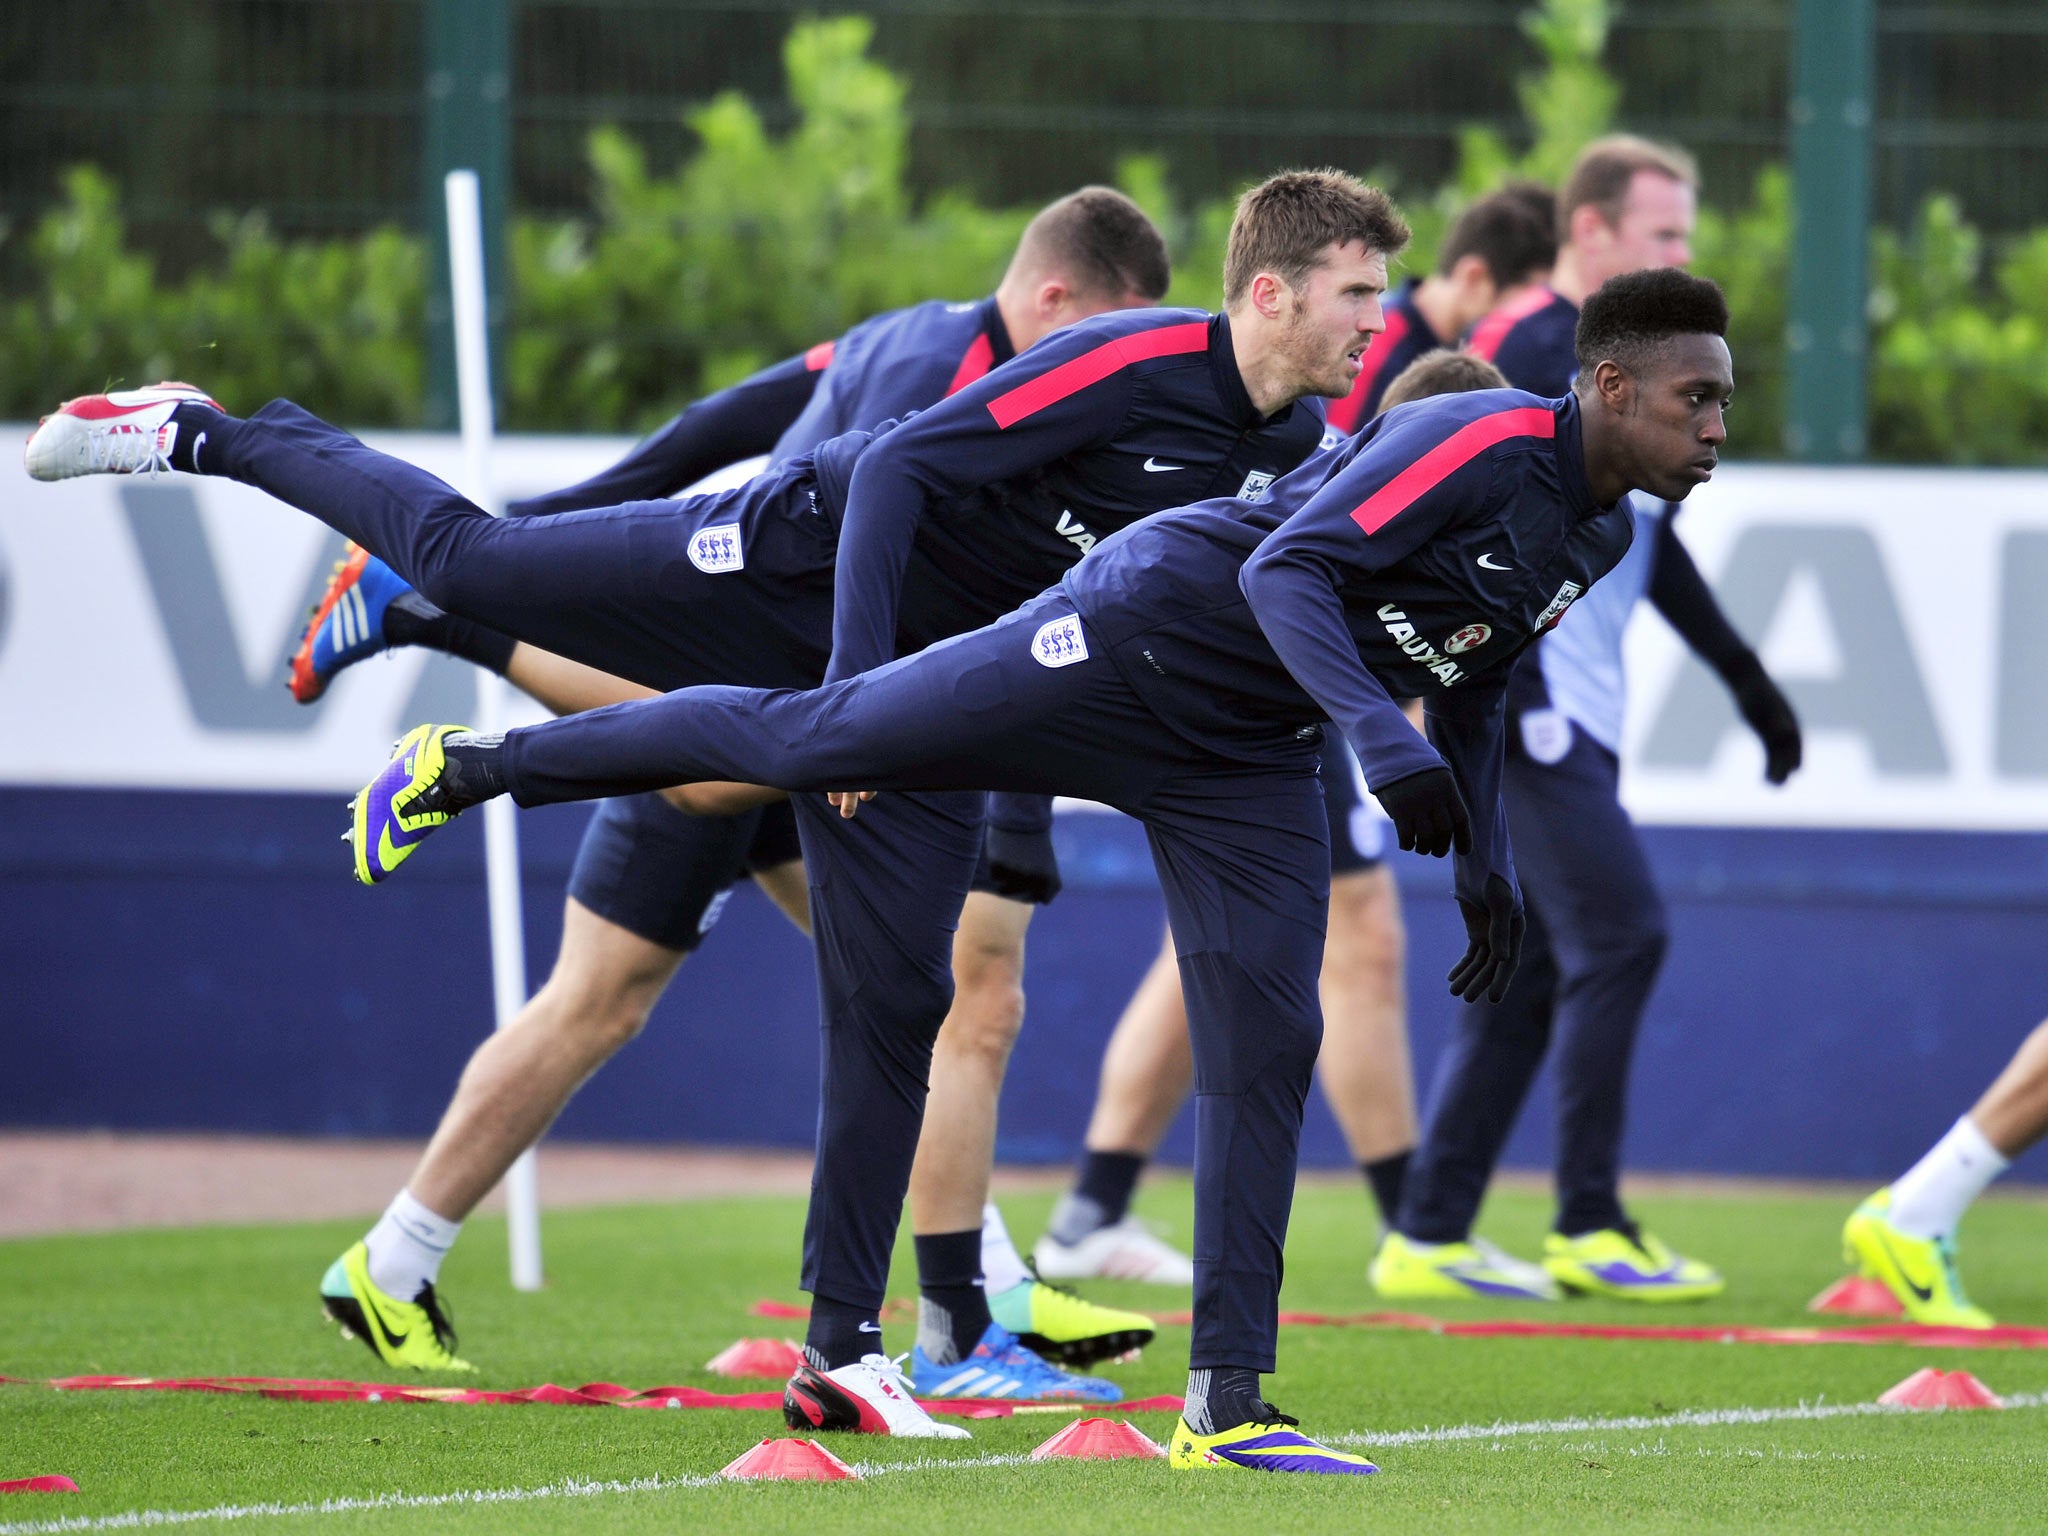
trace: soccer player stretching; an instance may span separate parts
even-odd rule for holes
[[[486,738],[449,726],[417,728],[358,800],[357,827],[395,861],[460,810],[504,792],[529,805],[636,791],[695,779],[757,781],[857,806],[846,790],[994,789],[1083,795],[1120,807],[1146,823],[1177,943],[1195,1053],[1198,1113],[1195,1305],[1187,1406],[1171,1447],[1175,1467],[1358,1473],[1371,1463],[1317,1444],[1261,1398],[1259,1376],[1274,1369],[1281,1265],[1303,1103],[1321,1029],[1316,994],[1328,876],[1325,813],[1315,775],[1323,720],[1344,731],[1405,848],[1457,857],[1456,888],[1470,943],[1448,978],[1457,996],[1500,998],[1512,977],[1523,922],[1499,795],[1507,665],[1623,555],[1632,533],[1628,491],[1682,500],[1716,465],[1732,382],[1719,289],[1678,271],[1618,278],[1587,301],[1577,330],[1581,365],[1573,394],[1551,402],[1513,391],[1479,391],[1405,406],[1286,478],[1259,504],[1228,497],[1146,519],[1104,543],[1057,587],[992,625],[814,691],[701,687]],[[883,1428],[825,1372],[806,1367],[785,1397],[791,1419],[824,1427]],[[1425,696],[1428,741],[1409,728],[1392,695]]]

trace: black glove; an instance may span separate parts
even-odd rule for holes
[[[1502,1002],[1515,972],[1526,921],[1515,891],[1501,875],[1488,875],[1484,908],[1460,898],[1459,905],[1468,933],[1469,950],[1447,975],[1451,993],[1467,1002],[1476,1002],[1483,996],[1491,1003]]]
[[[1749,667],[1740,668],[1727,680],[1742,717],[1761,740],[1766,753],[1766,780],[1773,785],[1782,785],[1802,762],[1802,736],[1799,721],[1787,699],[1752,654]]]
[[[1449,768],[1434,768],[1415,773],[1374,790],[1375,796],[1394,826],[1399,848],[1439,858],[1451,852],[1470,853],[1472,844],[1469,817]]]
[[[1014,901],[1043,905],[1051,903],[1063,886],[1049,829],[1022,831],[1006,830],[991,824],[985,828],[980,865],[974,887]]]

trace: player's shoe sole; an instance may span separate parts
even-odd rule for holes
[[[1898,1230],[1890,1221],[1891,1197],[1889,1186],[1864,1200],[1846,1221],[1843,1233],[1845,1259],[1863,1275],[1884,1285],[1900,1303],[1908,1320],[1929,1325],[1979,1329],[1995,1326],[1991,1314],[1970,1303],[1963,1289],[1952,1242],[1912,1237]]]
[[[145,389],[75,397],[39,422],[25,448],[25,465],[32,479],[49,482],[93,474],[157,474],[170,470],[169,458],[179,433],[172,416],[179,404],[195,403],[221,409],[216,401],[194,386],[168,381]]]
[[[384,1364],[407,1369],[470,1373],[476,1368],[454,1354],[456,1337],[430,1284],[411,1302],[402,1301],[379,1289],[369,1275],[366,1244],[358,1241],[329,1267],[320,1285],[320,1297],[325,1315],[340,1326],[344,1338],[355,1336]]]

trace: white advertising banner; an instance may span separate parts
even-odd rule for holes
[[[423,652],[396,652],[353,668],[316,705],[298,706],[284,686],[289,656],[343,542],[323,525],[251,488],[226,480],[170,474],[154,477],[91,476],[50,485],[29,480],[17,451],[0,466],[0,783],[352,792],[371,774],[402,730],[425,719],[467,719],[475,707],[474,671],[461,662]],[[502,439],[494,457],[495,472],[508,499],[571,483],[609,464],[629,445],[624,439]],[[454,436],[382,435],[368,441],[453,480],[461,474],[461,442]],[[29,428],[5,427],[0,440],[20,444]]]
[[[1738,627],[1754,640],[1806,723],[1806,767],[1782,790],[1762,783],[1761,753],[1721,687],[1646,606],[1629,629],[1624,797],[1640,819],[1660,823],[2048,829],[2048,473],[1731,466],[1690,500],[1677,526]],[[32,483],[11,453],[0,471],[0,782],[351,792],[371,773],[401,729],[426,718],[464,718],[475,697],[469,669],[445,658],[404,652],[351,669],[318,705],[296,706],[283,686],[286,660],[341,541],[321,525],[245,486],[199,477],[89,477],[52,486]],[[624,440],[505,437],[493,460],[508,499],[578,480],[616,458]],[[455,437],[378,436],[372,442],[445,475],[457,474],[461,449]],[[28,429],[6,427],[0,437],[19,443]]]
[[[1630,692],[1623,797],[1639,820],[1661,823],[2048,830],[2048,473],[1734,466],[1689,498],[1677,527],[1737,628],[1750,638],[1798,711],[1805,729],[1805,767],[1782,789],[1763,783],[1761,751],[1718,682],[1644,604],[1630,626],[1626,652]]]

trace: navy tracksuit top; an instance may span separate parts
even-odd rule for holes
[[[1475,814],[1473,859],[1459,861],[1460,894],[1476,896],[1488,871],[1513,879],[1504,830],[1497,815],[1503,691],[1510,661],[1627,551],[1633,528],[1626,502],[1598,507],[1586,483],[1576,398],[1546,400],[1518,391],[1478,391],[1401,405],[1277,483],[1260,503],[1228,498],[1147,519],[1107,542],[1065,579],[1064,589],[1125,677],[1163,720],[1196,745],[1242,761],[1269,752],[1277,735],[1329,719],[1347,736],[1374,790],[1449,761]],[[1439,752],[1412,730],[1394,699],[1423,696]]]
[[[898,611],[917,615],[905,645],[977,628],[1040,594],[1105,537],[1151,513],[1218,496],[1256,497],[1318,449],[1326,429],[1320,402],[1300,401],[1265,418],[1254,409],[1239,373],[1226,317],[1199,311],[1145,309],[1104,314],[1049,335],[1004,367],[890,429],[845,435],[820,445],[813,456],[821,500],[840,517],[830,682],[871,669],[898,655]]]
[[[933,301],[873,316],[834,341],[824,342],[691,405],[616,464],[577,485],[515,503],[508,510],[515,516],[543,515],[673,496],[717,470],[764,452],[777,462],[808,451],[826,439],[918,410],[969,384],[1015,354],[994,298],[960,303]]]

